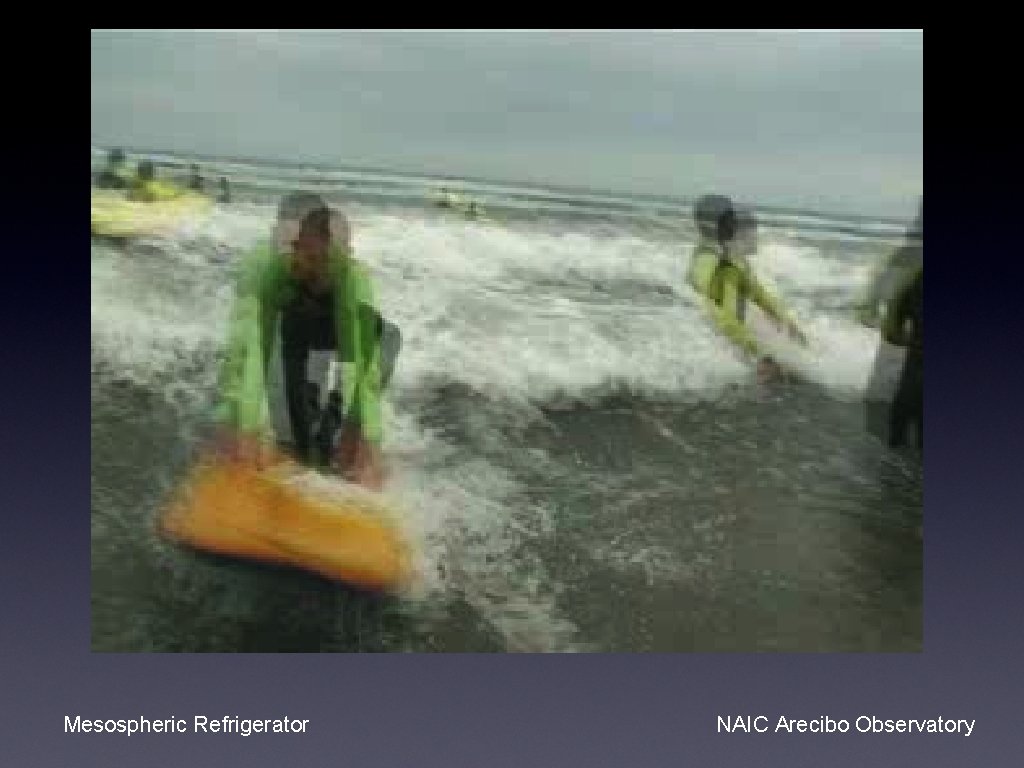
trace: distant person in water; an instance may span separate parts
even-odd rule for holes
[[[154,189],[155,175],[155,167],[151,160],[143,160],[138,166],[135,178],[130,183],[127,197],[131,200],[142,202],[151,202],[158,199]]]
[[[778,327],[800,343],[806,345],[806,338],[780,300],[764,288],[753,272],[748,258],[757,251],[756,220],[751,212],[737,210],[729,198],[721,195],[706,195],[695,203],[693,215],[697,231],[697,240],[687,274],[687,282],[705,299],[705,307],[720,330],[756,362],[760,380],[775,380],[782,377],[782,370],[775,360],[761,350],[757,340],[746,324],[747,305],[751,302],[759,306]]]
[[[131,181],[127,196],[129,200],[140,202],[154,202],[170,200],[181,196],[184,191],[180,186],[166,182],[156,180],[155,165],[151,160],[144,160],[138,164],[135,178]]]
[[[231,202],[231,197],[228,179],[224,176],[222,176],[219,181],[219,189],[218,202],[227,204]]]
[[[204,186],[204,180],[200,172],[200,167],[196,164],[192,164],[190,167],[190,175],[188,183],[188,189],[192,191],[202,193]]]
[[[105,189],[127,189],[130,184],[130,175],[126,168],[126,158],[123,150],[115,148],[108,153],[106,166],[99,175],[96,182],[97,187]]]

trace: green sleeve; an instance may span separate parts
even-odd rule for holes
[[[705,309],[717,328],[741,349],[749,354],[756,355],[758,351],[757,340],[743,322],[740,307],[743,297],[743,273],[734,266],[720,266],[718,254],[707,248],[698,248],[691,259],[687,280],[702,298]]]
[[[899,248],[886,256],[875,268],[866,292],[867,299],[874,302],[889,301],[898,290],[902,272],[906,270],[903,264],[906,260],[904,248]]]
[[[882,320],[881,314],[882,304],[890,298],[894,272],[893,266],[897,258],[898,250],[883,259],[879,264],[874,267],[865,287],[855,301],[855,307],[859,321],[865,326],[877,328],[881,326]]]
[[[371,277],[365,268],[353,259],[347,257],[337,273],[341,285],[336,289],[339,348],[342,359],[351,362],[351,370],[342,378],[347,421],[358,426],[364,439],[379,444],[383,441],[383,431],[381,410],[380,347]]]
[[[706,306],[715,323],[720,330],[744,351],[752,355],[758,355],[759,347],[756,339],[741,318],[740,303],[743,299],[741,287],[736,280],[726,279],[722,287],[722,301],[719,305],[710,300],[706,300]]]
[[[913,280],[922,263],[920,246],[904,245],[885,257],[873,271],[867,285],[857,298],[855,305],[859,319],[865,326],[883,328],[884,316],[888,305]]]
[[[274,339],[274,324],[276,317],[275,297],[280,287],[283,270],[269,245],[260,245],[242,264],[229,321],[225,357],[220,374],[220,391],[214,417],[217,422],[242,432],[265,435],[270,431],[270,420],[267,395],[266,376]]]
[[[897,299],[892,305],[888,306],[883,314],[879,323],[879,329],[883,338],[888,342],[897,346],[906,346],[907,344],[903,327],[903,313]]]
[[[920,269],[901,285],[898,294],[886,305],[880,324],[880,329],[884,339],[894,345],[906,347],[911,345],[914,340],[914,334],[908,332],[905,326],[907,320],[912,318],[912,304],[915,299],[920,303],[921,277]]]
[[[748,271],[745,276],[749,298],[769,315],[779,322],[791,322],[791,315],[781,299],[775,296],[762,285],[752,273]]]

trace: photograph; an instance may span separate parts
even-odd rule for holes
[[[923,653],[923,30],[503,29],[95,30],[91,32],[90,500],[87,645],[90,654],[339,653],[476,654]],[[757,711],[718,711],[730,728]]]

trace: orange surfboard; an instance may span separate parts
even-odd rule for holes
[[[342,582],[373,590],[396,591],[407,585],[412,572],[409,544],[389,518],[388,511],[366,493],[353,493],[350,498],[336,500],[314,495],[293,483],[299,468],[286,464],[263,470],[226,462],[201,464],[178,492],[158,521],[159,532],[167,538],[203,551],[303,569]]]

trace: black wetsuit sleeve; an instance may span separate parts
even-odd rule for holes
[[[309,351],[309,347],[300,323],[291,314],[286,312],[281,319],[282,355],[285,395],[293,437],[295,452],[300,460],[309,460],[311,448],[311,428],[306,399],[306,371]]]

